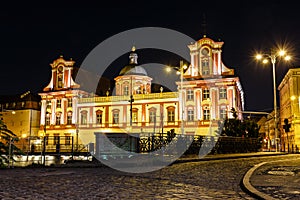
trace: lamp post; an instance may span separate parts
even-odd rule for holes
[[[278,151],[278,143],[279,137],[278,139],[277,121],[278,119],[277,114],[277,106],[276,87],[276,82],[275,67],[277,59],[277,58],[282,57],[284,57],[285,60],[289,60],[292,58],[289,56],[285,54],[287,53],[283,50],[275,51],[273,50],[272,49],[270,54],[262,53],[264,54],[257,54],[255,58],[259,60],[264,59],[261,61],[265,64],[269,62],[267,61],[270,60],[272,64],[273,78],[273,88],[274,98],[273,96],[274,102],[274,124],[275,142],[275,147],[277,153]]]
[[[184,95],[183,90],[183,80],[184,70],[188,69],[187,68],[187,65],[183,64],[183,62],[181,59],[180,63],[180,67],[174,67],[172,66],[171,68],[173,68],[177,70],[177,74],[180,74],[180,99],[179,97],[181,104],[181,134],[184,134],[184,103],[183,99]],[[167,69],[168,73],[169,72],[171,71],[170,67],[168,68]]]

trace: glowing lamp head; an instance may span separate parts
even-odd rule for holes
[[[285,56],[284,60],[285,59],[287,61],[291,60],[291,56]]]
[[[184,65],[182,66],[185,71],[187,69],[187,65]]]
[[[257,54],[256,57],[257,60],[261,60],[263,56],[261,54]]]
[[[263,59],[262,63],[263,61],[263,64],[267,64],[268,63],[268,59]]]
[[[279,56],[283,56],[287,53],[283,50],[281,50],[278,52]]]

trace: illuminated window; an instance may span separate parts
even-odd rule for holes
[[[57,113],[56,114],[56,125],[60,125],[61,123],[61,112]]]
[[[55,145],[60,144],[60,137],[57,135],[54,136],[54,140],[53,144]]]
[[[61,108],[61,99],[57,99],[57,108]]]
[[[201,62],[202,66],[202,74],[205,75],[209,75],[209,62],[208,58],[202,58]]]
[[[71,136],[65,136],[65,145],[71,145]]]
[[[51,113],[47,113],[46,116],[46,125],[49,126],[50,124],[50,119]]]
[[[72,112],[68,112],[67,115],[67,124],[70,125],[72,124]]]
[[[137,108],[133,108],[132,111],[132,121],[133,123],[137,123],[138,121],[138,109]]]
[[[220,108],[220,119],[226,119],[227,115],[226,109],[224,108]]]
[[[25,102],[21,102],[21,107],[24,108],[25,106]]]
[[[58,78],[57,82],[58,84],[58,88],[62,88],[63,86],[62,82],[63,84],[62,79],[63,81],[63,75],[62,74],[58,74],[57,78]]]
[[[187,115],[187,121],[194,121],[194,110],[190,109],[189,108]]]
[[[141,88],[139,85],[136,90],[136,94],[141,94],[142,93]]]
[[[227,92],[226,88],[220,88],[219,93],[219,98],[222,99],[226,99],[227,97]]]
[[[80,121],[82,125],[86,125],[87,123],[87,111],[83,110],[85,111],[81,111],[81,121]]]
[[[114,111],[113,109],[113,119],[112,120],[113,124],[119,124],[119,110],[115,109]]]
[[[156,121],[156,109],[154,108],[150,108],[149,111],[149,123],[155,123]]]
[[[204,116],[204,120],[210,120],[210,111],[208,107],[205,107],[203,112]]]
[[[46,102],[47,107],[45,108],[50,109],[51,109],[51,102],[52,101],[48,100]]]
[[[190,90],[187,90],[187,100],[191,100],[190,101],[194,100],[194,91],[192,89],[188,89]]]
[[[123,94],[125,95],[129,95],[129,86],[127,85],[124,86],[124,90]]]
[[[72,107],[72,98],[69,98],[68,101],[68,107]]]
[[[102,113],[104,113],[100,110],[97,110],[96,113],[96,124],[102,124]]]
[[[171,106],[172,107],[168,107],[167,110],[168,122],[175,122],[175,107]]]
[[[210,98],[210,93],[209,88],[208,90],[207,88],[203,90],[203,99],[205,100],[209,98]]]

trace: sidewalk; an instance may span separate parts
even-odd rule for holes
[[[251,194],[260,199],[271,199],[269,200],[278,199],[300,199],[300,154],[291,154],[285,159],[269,162],[264,162],[257,165],[250,169],[245,175],[243,181],[243,185]]]

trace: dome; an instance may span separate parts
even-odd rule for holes
[[[147,72],[146,71],[143,67],[139,66],[131,65],[127,65],[129,66],[125,66],[120,72],[119,75],[140,75],[147,76]]]

